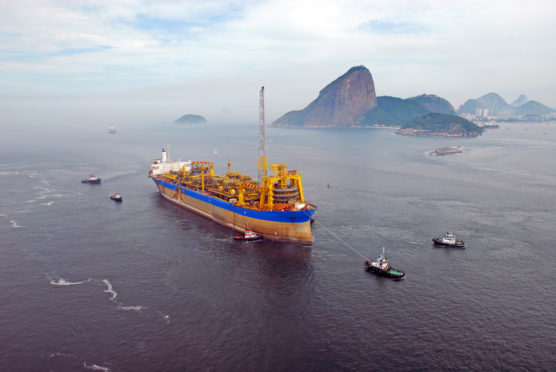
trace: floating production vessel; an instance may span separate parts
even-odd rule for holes
[[[205,161],[170,161],[167,151],[163,148],[161,159],[154,159],[148,174],[159,190],[162,197],[178,205],[234,230],[242,232],[251,230],[262,235],[266,239],[295,242],[306,244],[312,244],[311,219],[317,208],[305,200],[300,173],[294,170],[288,170],[285,164],[270,164],[271,175],[267,175],[267,167],[264,113],[264,86],[260,92],[260,109],[259,122],[260,136],[258,166],[259,180],[255,180],[248,176],[231,170],[231,163],[228,161],[228,172],[224,175],[214,174],[213,163]]]

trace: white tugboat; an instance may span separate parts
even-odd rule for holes
[[[250,229],[246,229],[244,235],[238,235],[234,236],[234,240],[243,240],[250,241],[261,240],[263,239],[263,235],[259,233],[257,233]]]
[[[383,247],[383,253],[372,263],[369,259],[365,263],[365,270],[374,273],[392,278],[399,279],[403,278],[406,274],[400,270],[391,267],[386,257],[385,252],[385,247]]]
[[[438,246],[443,246],[460,248],[464,248],[465,246],[464,241],[460,240],[457,240],[455,235],[454,234],[450,232],[446,232],[445,236],[444,237],[432,238],[433,243]]]

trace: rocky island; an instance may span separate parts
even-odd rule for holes
[[[480,135],[484,130],[483,128],[463,118],[451,115],[432,113],[427,114],[427,115],[413,119],[400,127],[400,129],[395,133],[401,135],[424,136],[422,135],[433,136],[462,137],[475,137]]]
[[[369,70],[363,66],[355,66],[321,90],[317,98],[302,110],[288,112],[273,122],[271,126],[282,127],[326,128],[334,127],[355,128],[375,128],[379,127],[402,128],[397,134],[408,135],[477,136],[484,130],[457,116],[455,109],[447,100],[432,94],[425,94],[405,99],[387,96],[376,96],[375,88],[372,76]]]
[[[206,123],[207,121],[203,116],[191,114],[187,114],[174,121],[177,124],[193,124]]]
[[[451,154],[462,153],[463,151],[460,147],[456,146],[450,146],[446,147],[438,148],[431,154],[434,155],[439,156]]]

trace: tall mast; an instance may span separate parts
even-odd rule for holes
[[[260,185],[262,185],[262,180],[266,175],[267,166],[266,147],[265,123],[264,104],[264,85],[260,91],[259,119],[259,146],[258,169],[258,180]]]

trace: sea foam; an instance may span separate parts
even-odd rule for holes
[[[93,363],[89,364],[86,363],[88,362],[83,362],[83,366],[88,369],[90,370],[103,371],[107,372],[111,371],[111,369],[107,367],[101,366]]]
[[[108,279],[103,279],[102,281],[106,284],[107,288],[104,292],[112,294],[111,295],[111,300],[115,300],[116,299],[118,294],[114,291],[111,283],[110,283]]]
[[[87,280],[76,282],[69,282],[62,278],[60,278],[57,280],[54,279],[47,276],[48,279],[50,279],[50,284],[58,286],[64,286],[77,285],[82,284],[88,282],[92,280],[92,278],[87,279]]]

